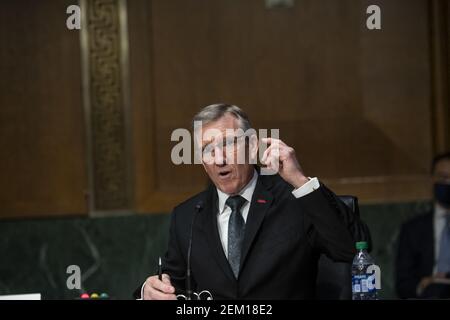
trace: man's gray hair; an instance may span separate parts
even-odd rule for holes
[[[219,103],[217,104],[213,104],[205,107],[193,117],[193,126],[196,121],[202,121],[202,125],[215,121],[219,119],[229,113],[238,119],[239,123],[239,127],[245,132],[252,127],[248,117],[242,109],[237,106],[223,103]]]

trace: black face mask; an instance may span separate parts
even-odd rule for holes
[[[450,207],[450,184],[439,183],[435,183],[437,184],[434,184],[434,196],[437,201],[441,204],[446,207]]]

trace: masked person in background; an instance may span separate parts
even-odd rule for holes
[[[396,290],[400,298],[450,298],[450,152],[436,156],[433,160],[431,171],[432,175],[434,196],[434,206],[432,211],[414,218],[403,225],[400,232],[398,242],[398,250],[396,260]]]

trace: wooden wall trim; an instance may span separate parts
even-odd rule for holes
[[[87,137],[89,149],[90,210],[91,214],[101,214],[105,211],[126,211],[130,209],[132,192],[130,150],[129,142],[130,136],[129,118],[128,69],[128,48],[126,0],[82,0],[81,4],[84,18],[82,27],[81,40],[83,61],[84,99],[87,128]]]
[[[449,99],[449,76],[450,72],[448,42],[450,41],[449,34],[449,8],[446,0],[433,0],[429,2],[430,6],[430,31],[432,66],[432,101],[431,105],[433,110],[434,144],[435,153],[444,152],[450,150]]]

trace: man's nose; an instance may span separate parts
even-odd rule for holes
[[[216,147],[214,152],[215,156],[214,158],[215,162],[216,165],[221,166],[226,165],[226,157],[225,148],[222,148]]]

